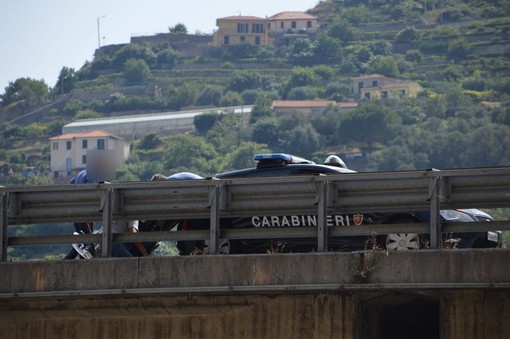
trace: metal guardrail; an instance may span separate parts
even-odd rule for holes
[[[439,248],[441,232],[468,231],[510,230],[510,221],[483,223],[451,223],[442,228],[439,216],[440,209],[468,208],[489,208],[510,207],[510,167],[465,169],[362,173],[332,175],[218,180],[213,179],[203,180],[101,184],[34,186],[13,186],[0,188],[0,261],[7,260],[7,246],[76,242],[76,236],[7,237],[7,227],[24,224],[58,223],[96,221],[102,221],[104,232],[100,235],[84,235],[82,239],[87,242],[101,242],[104,256],[111,256],[111,241],[209,240],[210,253],[216,253],[220,239],[247,239],[317,237],[318,251],[325,251],[329,237],[410,232],[430,234],[432,248]],[[344,227],[327,227],[327,215],[334,214],[381,212],[401,212],[406,211],[430,211],[430,224],[410,224],[368,225]],[[210,219],[210,231],[162,232],[111,235],[111,221],[118,219],[152,220],[153,219]],[[318,227],[314,228],[307,227],[240,229],[221,229],[221,218],[255,216],[316,215]]]

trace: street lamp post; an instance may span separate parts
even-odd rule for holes
[[[63,77],[62,76],[61,83],[61,95],[65,94],[64,93],[64,80],[70,77],[72,75],[68,75]]]
[[[104,18],[105,16],[104,14],[103,16],[97,17],[97,25],[98,41],[98,48],[102,47],[101,46],[100,33],[100,19]]]

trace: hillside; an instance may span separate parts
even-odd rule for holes
[[[119,172],[119,180],[146,180],[154,172],[169,173],[183,169],[196,171],[204,176],[250,164],[252,154],[260,150],[291,152],[319,161],[327,154],[361,153],[365,158],[363,170],[383,170],[510,165],[510,149],[510,4],[506,1],[445,0],[429,1],[340,1],[323,1],[308,12],[319,18],[320,32],[315,39],[295,39],[292,44],[276,46],[252,46],[245,44],[214,48],[208,45],[209,37],[170,33],[165,33],[152,37],[135,37],[130,44],[105,46],[96,51],[94,59],[78,70],[63,67],[57,84],[45,95],[36,90],[40,84],[19,81],[19,88],[8,89],[1,97],[0,120],[2,137],[0,155],[0,183],[45,183],[50,181],[48,137],[59,134],[61,126],[75,119],[179,110],[192,107],[220,107],[255,104],[254,115],[248,125],[241,125],[232,115],[210,117],[214,123],[195,135],[143,138],[133,145],[132,159]],[[309,121],[298,115],[276,118],[271,109],[271,99],[326,99],[340,101],[358,100],[352,90],[352,77],[373,73],[420,83],[424,90],[417,99],[359,101],[360,109],[343,115],[331,109]],[[36,177],[24,177],[28,167],[43,175]]]

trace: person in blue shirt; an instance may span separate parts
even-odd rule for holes
[[[73,244],[73,248],[68,252],[64,259],[75,259],[78,254],[85,258],[89,259],[93,257],[95,251],[93,244]],[[69,184],[78,184],[97,183],[98,181],[94,179],[87,178],[87,172],[85,168],[69,181]],[[74,223],[75,230],[74,234],[78,235],[81,234],[89,234],[93,232],[94,224],[93,222],[88,222],[84,223]]]

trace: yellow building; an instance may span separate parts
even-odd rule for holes
[[[315,38],[317,31],[317,24],[318,20],[315,16],[302,12],[289,11],[279,13],[268,18],[263,18],[252,16],[233,16],[218,18],[216,22],[217,29],[213,36],[213,46],[218,47],[236,45],[243,43],[254,45],[270,45],[274,44],[287,43],[291,40],[299,38]]]
[[[410,98],[415,98],[423,89],[418,83],[409,81],[403,81],[382,75],[378,74],[369,75],[351,78],[353,82],[353,94],[359,99],[371,100],[386,99],[396,99],[405,97]]]
[[[253,16],[228,16],[230,17],[218,18],[216,22],[218,29],[213,35],[213,46],[217,47],[235,45],[246,43],[252,45],[269,45],[272,43],[268,36],[267,23],[267,19]]]

